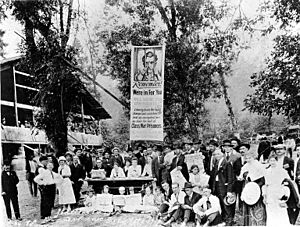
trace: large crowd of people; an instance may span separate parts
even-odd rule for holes
[[[51,220],[51,211],[54,205],[56,193],[58,191],[59,214],[78,209],[82,195],[82,186],[85,180],[93,177],[94,170],[100,170],[105,175],[101,177],[111,179],[148,177],[153,179],[152,183],[143,187],[141,202],[142,206],[133,207],[124,203],[121,196],[136,194],[134,188],[119,187],[119,195],[105,196],[110,195],[109,186],[105,185],[101,191],[103,193],[101,211],[109,211],[111,215],[123,212],[142,212],[149,213],[160,220],[160,225],[169,226],[174,222],[181,222],[184,227],[189,222],[195,222],[197,226],[232,226],[237,224],[247,226],[284,226],[295,225],[299,214],[300,164],[300,147],[296,144],[291,150],[298,154],[294,157],[283,141],[267,144],[263,138],[257,149],[246,143],[242,143],[237,137],[219,142],[213,139],[205,144],[201,142],[191,143],[156,144],[149,146],[138,144],[134,149],[130,148],[123,150],[117,147],[110,149],[106,148],[101,150],[96,157],[86,150],[77,149],[73,152],[67,152],[64,156],[56,157],[53,152],[39,157],[38,161],[32,156],[27,159],[26,167],[29,190],[32,196],[37,196],[39,190],[41,199],[40,211],[41,219],[47,221]],[[10,204],[11,199],[14,209],[16,218],[20,219],[16,186],[18,178],[15,172],[11,170],[8,163],[4,163],[2,174],[2,195],[5,202],[8,219],[12,218]],[[203,163],[194,163],[188,168],[186,157],[190,154],[201,154]],[[90,188],[84,204],[91,210],[94,205],[94,189]],[[174,171],[179,172],[185,183],[177,182],[173,176]],[[237,215],[243,219],[237,223]],[[107,202],[108,197],[111,201]]]

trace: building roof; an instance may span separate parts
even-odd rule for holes
[[[92,96],[90,92],[85,88],[82,93],[83,95],[82,99],[83,103],[84,114],[93,116],[95,119],[99,120],[104,119],[108,119],[112,117],[109,114],[96,99]],[[19,56],[13,57],[5,59],[0,60],[1,69],[4,65],[12,65],[16,64],[20,60],[22,56],[21,55]]]

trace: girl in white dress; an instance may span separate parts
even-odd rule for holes
[[[281,194],[281,190],[283,180],[287,178],[290,179],[290,178],[286,170],[284,169],[278,164],[276,155],[270,155],[269,160],[270,167],[266,170],[265,179],[265,184],[262,189],[262,192],[266,206],[266,211],[267,215],[266,226],[290,226],[289,218],[288,216],[286,203],[281,201],[280,202]]]
[[[59,197],[59,204],[64,206],[64,208],[62,211],[62,212],[66,211],[69,212],[71,211],[71,207],[70,204],[75,204],[76,202],[72,186],[71,179],[70,181],[71,172],[70,168],[66,163],[66,158],[62,156],[60,156],[58,162],[59,160],[58,174],[62,176],[63,179],[60,185],[58,185]]]
[[[189,175],[190,183],[192,183],[193,187],[193,191],[197,193],[202,194],[202,187],[203,187],[208,184],[209,176],[205,174],[203,170],[201,172],[198,165],[192,165],[191,168],[191,173]]]

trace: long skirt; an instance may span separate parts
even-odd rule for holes
[[[244,202],[242,202],[242,209],[244,220],[244,226],[262,226],[266,225],[266,209],[264,204],[261,197],[258,202],[256,204],[252,205],[248,205]]]
[[[58,188],[59,192],[59,204],[64,205],[68,204],[72,204],[76,203],[76,202],[72,186],[72,184],[69,178],[64,178],[62,182],[59,186]]]

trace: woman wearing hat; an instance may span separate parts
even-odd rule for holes
[[[281,189],[282,187],[282,182],[286,179],[290,179],[290,178],[286,170],[282,168],[282,166],[278,163],[276,154],[271,154],[268,161],[269,161],[270,167],[266,170],[265,179],[265,185],[262,191],[264,197],[264,201],[266,205],[267,217],[267,226],[289,226],[290,224],[288,215],[287,211],[287,207],[286,203],[281,201],[282,193]]]
[[[75,204],[76,202],[72,186],[71,179],[70,181],[71,172],[70,168],[67,164],[66,162],[66,158],[64,156],[60,156],[58,160],[59,164],[58,170],[58,174],[62,176],[63,179],[61,183],[58,187],[59,193],[59,204],[63,205],[64,207],[65,208],[61,211],[63,212],[65,211],[69,212],[71,211],[71,207],[70,204]]]
[[[247,151],[244,156],[246,163],[242,168],[239,177],[238,175],[238,180],[243,182],[244,185],[242,191],[241,195],[242,205],[242,209],[244,220],[244,226],[261,226],[265,225],[266,221],[266,215],[265,206],[263,202],[263,198],[260,192],[263,185],[264,185],[265,181],[264,174],[265,176],[265,169],[263,165],[256,159],[258,155],[256,151]]]

